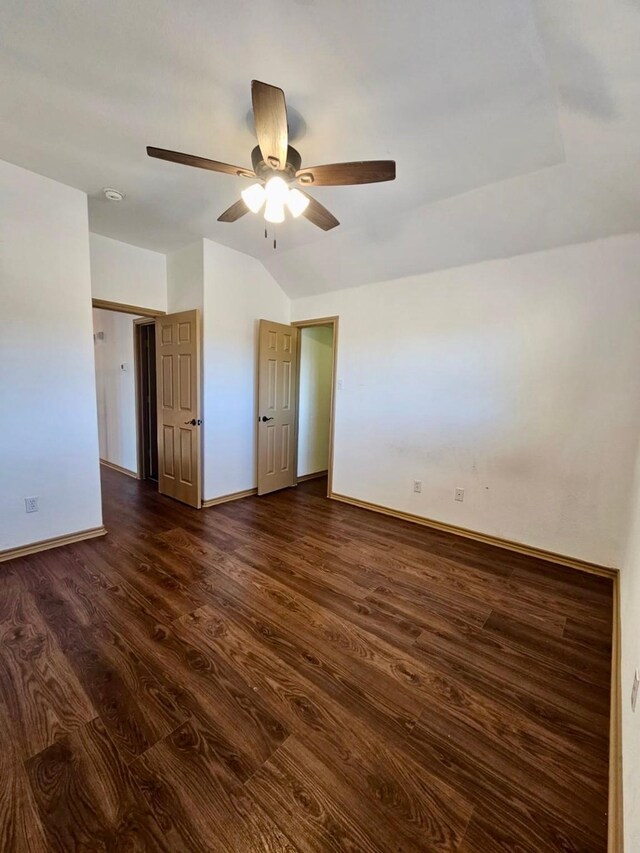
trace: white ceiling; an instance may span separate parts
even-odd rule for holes
[[[636,190],[640,147],[640,0],[262,0],[135,0],[5,0],[0,9],[0,157],[88,192],[92,231],[166,253],[202,236],[259,257],[292,297],[640,229],[640,196]],[[278,251],[263,239],[263,219],[249,215],[233,225],[216,222],[218,214],[236,200],[245,183],[240,179],[146,158],[145,145],[170,148],[248,166],[254,140],[246,125],[252,77],[280,86],[307,123],[306,134],[296,142],[306,164],[361,159],[394,158],[399,176],[394,183],[312,191],[343,223],[331,233],[321,232],[305,220],[289,221],[278,229]],[[99,190],[113,185],[128,195],[120,205],[106,202]]]

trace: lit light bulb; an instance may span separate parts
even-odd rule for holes
[[[282,201],[278,199],[272,199],[267,196],[264,215],[265,220],[275,224],[282,223],[285,218],[284,205]]]
[[[296,218],[303,214],[309,203],[309,198],[297,189],[293,188],[289,192],[286,203],[293,217]]]
[[[247,207],[254,213],[258,213],[265,201],[266,192],[264,186],[256,182],[241,192],[241,196]]]
[[[286,202],[288,193],[288,184],[280,177],[274,176],[267,181],[265,188],[267,202],[276,202],[280,205],[282,205]]]

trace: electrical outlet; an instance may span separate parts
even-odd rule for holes
[[[464,489],[462,488],[456,488],[455,491],[454,500],[456,501],[463,502],[464,498]]]
[[[420,480],[414,480],[413,489],[414,493],[421,493],[422,491],[422,481]]]
[[[39,498],[36,496],[32,497],[27,497],[24,499],[25,505],[25,512],[28,513],[38,512],[39,508]]]
[[[631,703],[632,711],[635,711],[638,697],[638,693],[640,684],[640,671],[636,668],[634,675],[631,697]]]

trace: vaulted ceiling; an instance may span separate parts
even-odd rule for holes
[[[88,192],[91,231],[166,253],[202,236],[258,257],[291,296],[315,293],[640,229],[640,195],[637,190],[640,138],[640,0],[292,0],[108,0],[5,0],[0,9],[0,157]],[[331,233],[321,232],[304,219],[278,226],[278,250],[264,239],[262,218],[249,214],[235,224],[217,223],[217,216],[240,196],[243,180],[146,158],[145,145],[154,145],[248,166],[255,141],[247,124],[252,77],[280,86],[303,121],[294,143],[306,164],[363,159],[395,158],[399,177],[393,183],[312,191],[343,223]],[[127,193],[122,204],[108,203],[100,192],[107,185]]]

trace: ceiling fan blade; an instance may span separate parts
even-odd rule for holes
[[[270,85],[253,79],[251,85],[252,99],[257,139],[264,160],[267,165],[277,170],[285,169],[287,161],[288,137],[288,124],[285,97],[282,89]]]
[[[234,222],[250,211],[243,200],[240,199],[232,205],[218,217],[218,221],[223,222]]]
[[[296,173],[296,178],[299,184],[306,186],[331,186],[364,184],[394,180],[396,176],[396,166],[395,161],[387,160],[362,161],[315,166],[301,169]]]
[[[340,224],[338,220],[322,205],[315,199],[304,192],[305,197],[309,199],[309,203],[303,214],[308,220],[318,227],[325,231],[330,230]]]
[[[251,170],[197,156],[169,150],[147,146],[147,152],[148,156],[155,158],[183,164],[195,167],[242,177],[255,177],[255,172]]]

